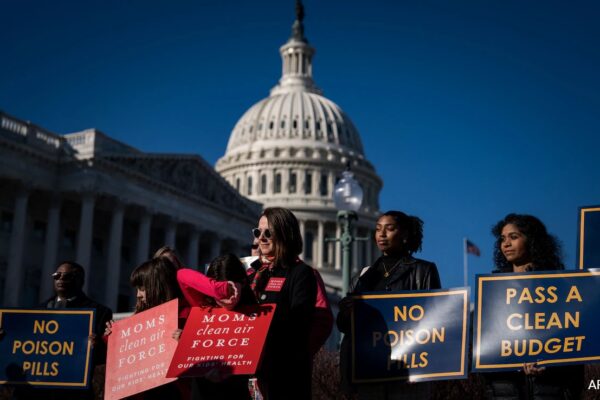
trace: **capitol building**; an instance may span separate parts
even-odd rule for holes
[[[341,250],[339,242],[331,240],[341,236],[333,200],[333,188],[348,165],[363,188],[364,198],[354,229],[355,236],[370,239],[353,243],[353,269],[368,264],[375,256],[373,232],[379,211],[378,200],[382,182],[365,156],[359,133],[350,119],[337,104],[326,98],[313,80],[313,58],[315,51],[304,36],[303,11],[300,4],[290,38],[280,49],[283,64],[281,78],[268,97],[251,106],[233,127],[225,153],[213,168],[199,155],[147,153],[119,141],[96,129],[68,134],[59,134],[0,110],[0,287],[0,307],[32,307],[53,295],[51,275],[61,260],[75,260],[86,268],[85,292],[91,297],[118,312],[130,310],[135,301],[135,294],[129,283],[130,272],[163,245],[175,247],[186,264],[192,267],[201,267],[217,255],[229,252],[244,256],[250,253],[251,233],[264,206],[279,206],[291,209],[299,220],[304,242],[303,260],[321,271],[330,291],[339,291],[341,284]]]
[[[216,169],[239,193],[266,206],[281,206],[291,209],[299,220],[304,240],[304,259],[322,272],[328,282],[335,282],[341,266],[341,245],[329,240],[342,236],[336,218],[337,211],[333,201],[333,188],[348,164],[364,191],[364,198],[354,236],[369,238],[369,240],[354,242],[353,270],[372,262],[376,249],[372,239],[379,210],[378,199],[382,184],[371,163],[366,159],[359,133],[350,119],[338,105],[325,97],[313,79],[313,58],[315,51],[304,35],[303,10],[300,4],[290,39],[279,49],[282,60],[282,75],[277,85],[271,89],[269,96],[250,107],[233,127],[225,155],[216,163]]]
[[[184,262],[191,267],[202,266],[221,253],[249,254],[251,239],[250,231],[256,224],[262,206],[240,195],[198,155],[146,153],[118,141],[95,129],[64,135],[58,134],[0,111],[0,244],[0,305],[11,307],[32,307],[53,294],[51,275],[61,260],[75,260],[86,269],[85,293],[116,311],[129,311],[135,302],[135,293],[129,282],[130,271],[150,257],[155,250],[165,245],[176,248]]]

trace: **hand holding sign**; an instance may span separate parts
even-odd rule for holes
[[[256,305],[240,307],[235,311],[230,311],[220,308],[210,308],[193,307],[170,365],[167,377],[173,377],[208,376],[217,380],[217,376],[214,370],[218,370],[221,380],[225,371],[228,375],[251,374],[255,373],[258,366],[266,337],[275,309],[275,305]]]
[[[169,333],[177,329],[178,317],[178,300],[173,300],[132,316],[124,320],[118,321],[111,324],[107,323],[109,334],[105,390],[105,398],[109,400],[119,399],[174,381],[165,376],[170,361],[177,345]]]
[[[541,369],[537,365],[554,365],[600,360],[600,346],[596,340],[597,324],[597,310],[600,305],[600,294],[597,289],[600,279],[600,273],[588,272],[563,272],[553,273],[539,273],[477,275],[477,291],[476,334],[474,340],[474,370],[490,371],[519,368],[523,367],[524,373],[537,374]]]

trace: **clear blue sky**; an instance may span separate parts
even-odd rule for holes
[[[530,213],[541,218],[563,243],[566,265],[573,267],[576,261],[577,215],[578,206],[600,204],[600,73],[600,6],[599,2],[532,1],[326,1],[306,0],[306,36],[317,51],[314,61],[314,77],[326,96],[341,106],[353,120],[361,135],[367,156],[385,182],[380,198],[381,210],[398,209],[421,217],[426,222],[422,257],[437,262],[445,287],[462,285],[462,237],[468,237],[482,249],[482,257],[469,257],[471,273],[488,272],[492,267],[492,225],[509,212]],[[287,40],[294,17],[294,1],[150,1],[146,0],[58,1],[3,0],[0,30],[0,109],[19,117],[61,134],[93,127],[147,152],[197,153],[213,164],[223,155],[234,122],[253,104],[263,98],[280,77],[281,65],[278,48]]]

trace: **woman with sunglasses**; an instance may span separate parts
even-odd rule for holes
[[[312,268],[299,259],[303,245],[298,222],[293,213],[286,208],[272,207],[264,210],[260,218],[258,227],[253,230],[253,236],[259,240],[262,266],[251,277],[252,281],[251,286],[259,303],[274,303],[277,307],[266,340],[262,362],[257,373],[260,390],[266,400],[291,399],[311,399],[311,379],[312,359],[309,349],[311,322],[314,314],[317,288],[316,280]]]

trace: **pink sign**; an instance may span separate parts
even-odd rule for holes
[[[168,377],[180,377],[203,376],[210,372],[225,375],[254,374],[259,364],[264,344],[275,309],[274,304],[241,307],[236,311],[228,311],[222,308],[206,308],[194,307],[187,321],[167,374]]]
[[[112,332],[109,336],[106,368],[105,399],[116,400],[174,381],[175,379],[166,378],[167,369],[177,346],[177,341],[172,338],[172,334],[178,327],[178,301],[175,299],[120,321],[114,322]]]

